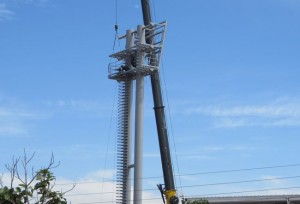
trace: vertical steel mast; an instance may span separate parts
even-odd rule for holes
[[[159,72],[156,70],[150,75],[151,79],[152,93],[153,91],[154,108],[158,135],[160,150],[162,167],[163,171],[165,186],[165,191],[164,193],[166,197],[167,204],[175,204],[179,202],[179,200],[176,194],[173,172],[168,139],[167,125],[166,124],[165,114],[161,88]],[[142,5],[143,17],[144,22],[145,26],[150,25],[152,21],[149,0],[141,0]],[[146,38],[147,44],[152,44],[154,38]],[[149,63],[156,63],[156,60],[155,60]],[[151,64],[154,65],[156,64]]]

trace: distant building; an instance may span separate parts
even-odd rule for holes
[[[265,196],[247,196],[227,197],[209,197],[193,198],[189,198],[187,199],[188,201],[201,200],[205,199],[208,200],[209,204],[300,204],[300,195],[278,195],[270,196],[272,195],[267,195]]]

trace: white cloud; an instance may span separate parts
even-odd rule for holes
[[[102,105],[100,102],[88,100],[60,100],[56,102],[54,102],[56,106],[62,108],[75,110],[82,111],[93,111],[101,109],[101,105]]]
[[[292,117],[300,117],[300,104],[278,104],[276,105],[252,106],[246,106],[226,107],[212,106],[204,107],[200,107],[192,109],[190,109],[186,112],[191,113],[200,113],[218,117],[228,117],[249,116],[270,117],[285,117],[283,116]]]
[[[73,204],[90,203],[98,202],[109,203],[115,203],[116,197],[116,184],[113,180],[114,177],[113,170],[106,171],[98,171],[90,173],[83,178],[78,180],[58,179],[57,184],[58,189],[64,191],[71,188],[74,183],[77,186],[70,192],[66,194],[67,200]],[[157,195],[152,193],[153,192],[145,191],[143,193],[144,204],[156,204],[161,203],[161,201]]]
[[[214,160],[215,158],[215,157],[204,155],[183,155],[178,157],[182,160],[201,160],[199,161],[208,160]]]
[[[211,152],[217,152],[222,151],[226,148],[225,147],[217,146],[206,146],[202,148],[204,151]]]
[[[10,8],[14,5],[11,3],[16,3],[17,5],[24,4],[31,4],[39,7],[43,7],[49,4],[50,0],[3,0],[1,1],[0,2],[0,22],[4,22],[7,21],[12,20],[15,15],[15,12]]]
[[[135,4],[134,7],[135,9],[139,9],[140,8],[139,4]]]
[[[0,107],[0,117],[4,117],[11,116],[12,113],[6,109],[2,107]]]
[[[8,97],[3,97],[3,95],[0,99],[0,137],[3,136],[22,135],[26,135],[31,127],[31,122],[45,117],[46,115],[37,112],[32,110],[16,100]]]
[[[4,186],[10,186],[11,182],[11,177],[9,173],[2,173],[4,174],[0,174],[1,183],[0,184],[2,184]]]
[[[298,7],[299,9],[300,3],[298,0],[281,0],[278,2],[280,2],[282,6],[286,6],[292,9],[295,9],[295,12]]]
[[[224,152],[236,152],[236,154],[242,154],[244,155],[250,152],[251,152],[255,151],[255,147],[251,146],[242,145],[236,144],[238,145],[232,145],[204,146],[198,146],[194,149],[192,148],[188,149],[183,153],[177,154],[178,159],[183,160],[191,160],[196,161],[194,160],[203,161],[209,161],[218,159]]]
[[[33,116],[32,114],[27,111],[25,111],[15,107],[5,107],[0,105],[0,136],[20,135],[25,134],[28,132],[28,127],[26,126],[26,122],[27,120],[32,118]]]
[[[65,192],[71,189],[75,183],[76,187],[74,189],[66,193],[65,197],[67,198],[68,202],[73,204],[94,203],[115,203],[116,197],[116,185],[113,180],[114,176],[110,173],[114,170],[110,170],[106,171],[98,171],[90,173],[82,178],[81,179],[75,180],[64,178],[57,178],[56,183],[54,190],[58,191]],[[159,204],[162,202],[158,194],[154,194],[150,191],[145,190],[143,193],[143,203],[148,204]],[[4,173],[2,179],[4,185],[9,186],[10,184],[10,176],[8,173]],[[100,179],[99,175],[102,176],[105,175],[105,178]],[[16,180],[16,185],[18,184]]]
[[[12,19],[15,13],[11,10],[7,8],[6,4],[2,3],[0,3],[0,22],[2,22],[7,21]]]
[[[145,158],[159,158],[160,156],[160,154],[158,153],[147,153],[142,156]]]
[[[56,113],[57,114],[65,113],[72,114],[77,114],[80,116],[89,116],[104,117],[111,116],[111,110],[103,102],[90,100],[66,100],[50,101],[41,103],[37,103],[34,105],[39,107],[34,109],[16,99],[3,96],[0,99],[0,136],[23,135],[27,134],[34,124],[32,123],[34,122],[46,119],[50,117],[54,117]]]
[[[95,202],[96,203],[115,203],[116,190],[114,182],[97,182],[96,179],[94,184],[93,182],[80,180],[75,188],[70,192],[66,196],[69,201],[74,204],[91,203]],[[283,189],[293,185],[290,183],[286,183],[286,185],[275,185],[270,183],[264,187],[252,186],[248,185],[247,187],[243,186],[228,186],[224,187],[223,185],[215,186],[207,190],[202,187],[201,189],[195,188],[191,189],[190,193],[195,193],[195,195],[199,195],[199,191],[204,192],[209,195],[214,194],[217,196],[222,196],[222,193],[233,192],[232,195],[238,196],[239,195],[258,195],[272,195],[276,194],[281,195],[294,194],[299,193],[299,189]],[[162,202],[159,195],[154,193],[151,191],[143,191],[143,203],[150,204],[157,204]],[[61,187],[64,186],[63,189],[66,190],[71,187],[73,183],[77,182],[73,180],[59,179],[57,187]],[[188,181],[195,181],[195,177],[182,176],[181,179]],[[64,185],[59,185],[60,181],[64,183]]]
[[[38,6],[44,6],[49,3],[50,0],[14,0],[16,3],[21,4],[30,4]]]
[[[104,170],[101,170],[97,171],[90,173],[84,177],[84,180],[87,180],[92,181],[96,179],[100,180],[98,179],[104,179],[108,180],[109,179],[113,179],[114,177],[115,172],[114,170],[110,170],[102,171]]]
[[[267,181],[264,182],[270,185],[276,185],[284,183],[282,182],[284,181],[276,178],[280,178],[280,176],[272,176],[268,175],[266,176],[262,176],[262,179]]]
[[[300,193],[300,191],[298,187],[295,188],[289,187],[288,186],[286,190],[283,186],[283,188],[279,189],[281,188],[266,191],[265,190],[263,194],[266,195],[299,195]]]
[[[59,191],[65,192],[72,188],[73,185],[76,184],[75,188],[69,192],[65,195],[69,203],[75,204],[92,203],[115,203],[116,197],[116,185],[112,178],[116,177],[110,173],[115,171],[109,170],[107,171],[96,171],[88,174],[82,178],[75,180],[64,178],[58,178],[56,181],[56,185],[54,190]],[[262,187],[258,187],[257,185],[237,186],[228,186],[224,187],[223,185],[215,186],[212,188],[206,190],[202,187],[200,191],[204,194],[210,195],[215,193],[218,196],[222,196],[222,193],[233,192],[232,195],[241,195],[241,193],[244,195],[272,195],[276,194],[280,195],[295,194],[299,193],[299,188],[290,188],[288,187],[298,186],[293,184],[294,182],[281,181],[275,180],[276,176],[269,176],[267,175],[260,178],[265,179],[270,179],[270,181],[266,181]],[[144,190],[143,193],[143,203],[148,204],[158,204],[162,202],[158,191],[154,191]],[[4,173],[2,179],[4,185],[10,185],[10,176],[8,173]],[[195,177],[191,176],[181,176],[181,180],[182,179],[186,181],[195,181]],[[190,193],[196,193],[197,196],[199,191],[198,187],[197,188],[191,189]],[[103,176],[105,176],[101,180],[99,176]]]
[[[47,106],[52,109],[54,108],[57,111],[77,112],[84,112],[89,113],[93,115],[100,116],[110,116],[111,111],[112,110],[106,107],[111,107],[106,105],[105,104],[105,103],[101,101],[87,100],[58,100],[56,101],[48,101],[44,103]]]
[[[211,117],[213,118],[213,126],[219,128],[233,128],[249,126],[300,126],[300,100],[280,99],[269,104],[263,105],[257,105],[235,106],[221,106],[217,105],[213,106],[200,106],[188,109],[184,112],[187,114],[196,114]]]
[[[115,200],[115,183],[112,181],[99,181],[98,175],[94,178],[90,177],[91,175],[88,176],[88,178],[78,179],[80,180],[58,179],[57,182],[56,189],[62,191],[67,191],[72,188],[73,184],[76,184],[75,188],[71,191],[67,193],[65,197],[67,198],[68,202],[70,202],[74,204],[84,203],[97,202],[111,202]]]
[[[26,134],[28,132],[24,126],[20,124],[8,124],[2,123],[0,126],[0,136],[3,135],[15,135]]]
[[[199,147],[198,149],[203,151],[205,153],[216,153],[224,151],[239,151],[237,152],[246,151],[250,151],[254,150],[254,147],[250,146],[240,145],[225,145],[221,146],[207,146]]]

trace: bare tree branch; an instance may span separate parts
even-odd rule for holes
[[[63,192],[63,195],[73,190],[76,186],[76,184],[72,184],[74,185],[68,190]]]
[[[69,192],[75,188],[75,183],[70,189],[65,192],[54,191],[54,188],[56,180],[54,175],[50,170],[55,168],[59,166],[60,162],[56,163],[53,153],[52,154],[48,165],[35,172],[33,167],[29,166],[35,156],[35,152],[29,156],[24,149],[24,154],[22,158],[17,158],[13,157],[12,164],[6,164],[5,166],[10,173],[11,181],[11,186],[10,190],[12,194],[11,193],[11,198],[8,202],[12,204],[22,203],[23,204],[28,204],[32,203],[39,204],[55,203],[58,202],[64,204],[68,204],[64,197],[65,193]],[[21,184],[14,188],[14,180],[18,180]],[[0,177],[0,187],[4,186],[3,185],[3,173]],[[1,197],[0,199],[0,203],[2,203]]]
[[[10,186],[12,189],[14,181],[14,180],[16,176],[17,170],[17,168],[19,161],[20,158],[16,159],[15,160],[14,155],[12,159],[12,163],[11,165],[7,164],[5,164],[6,169],[10,172],[10,178],[11,176],[10,182],[11,180]]]
[[[49,170],[51,169],[58,168],[56,167],[60,166],[60,161],[55,165],[54,166],[55,162],[54,154],[52,153],[50,161],[48,167],[44,168]]]

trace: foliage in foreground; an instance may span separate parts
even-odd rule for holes
[[[59,165],[54,165],[54,159],[53,154],[48,166],[41,169],[35,172],[32,167],[32,174],[33,175],[29,176],[28,171],[28,165],[34,156],[34,154],[28,159],[25,151],[24,156],[22,160],[18,159],[13,159],[12,165],[5,165],[10,173],[10,186],[4,186],[2,180],[3,174],[0,178],[0,204],[67,204],[67,200],[63,197],[66,192],[53,191],[55,181],[55,177],[52,172],[51,169],[55,168]],[[21,166],[22,176],[20,175],[19,166]],[[18,185],[14,185],[17,181]],[[20,160],[21,162],[22,165],[20,165]]]

